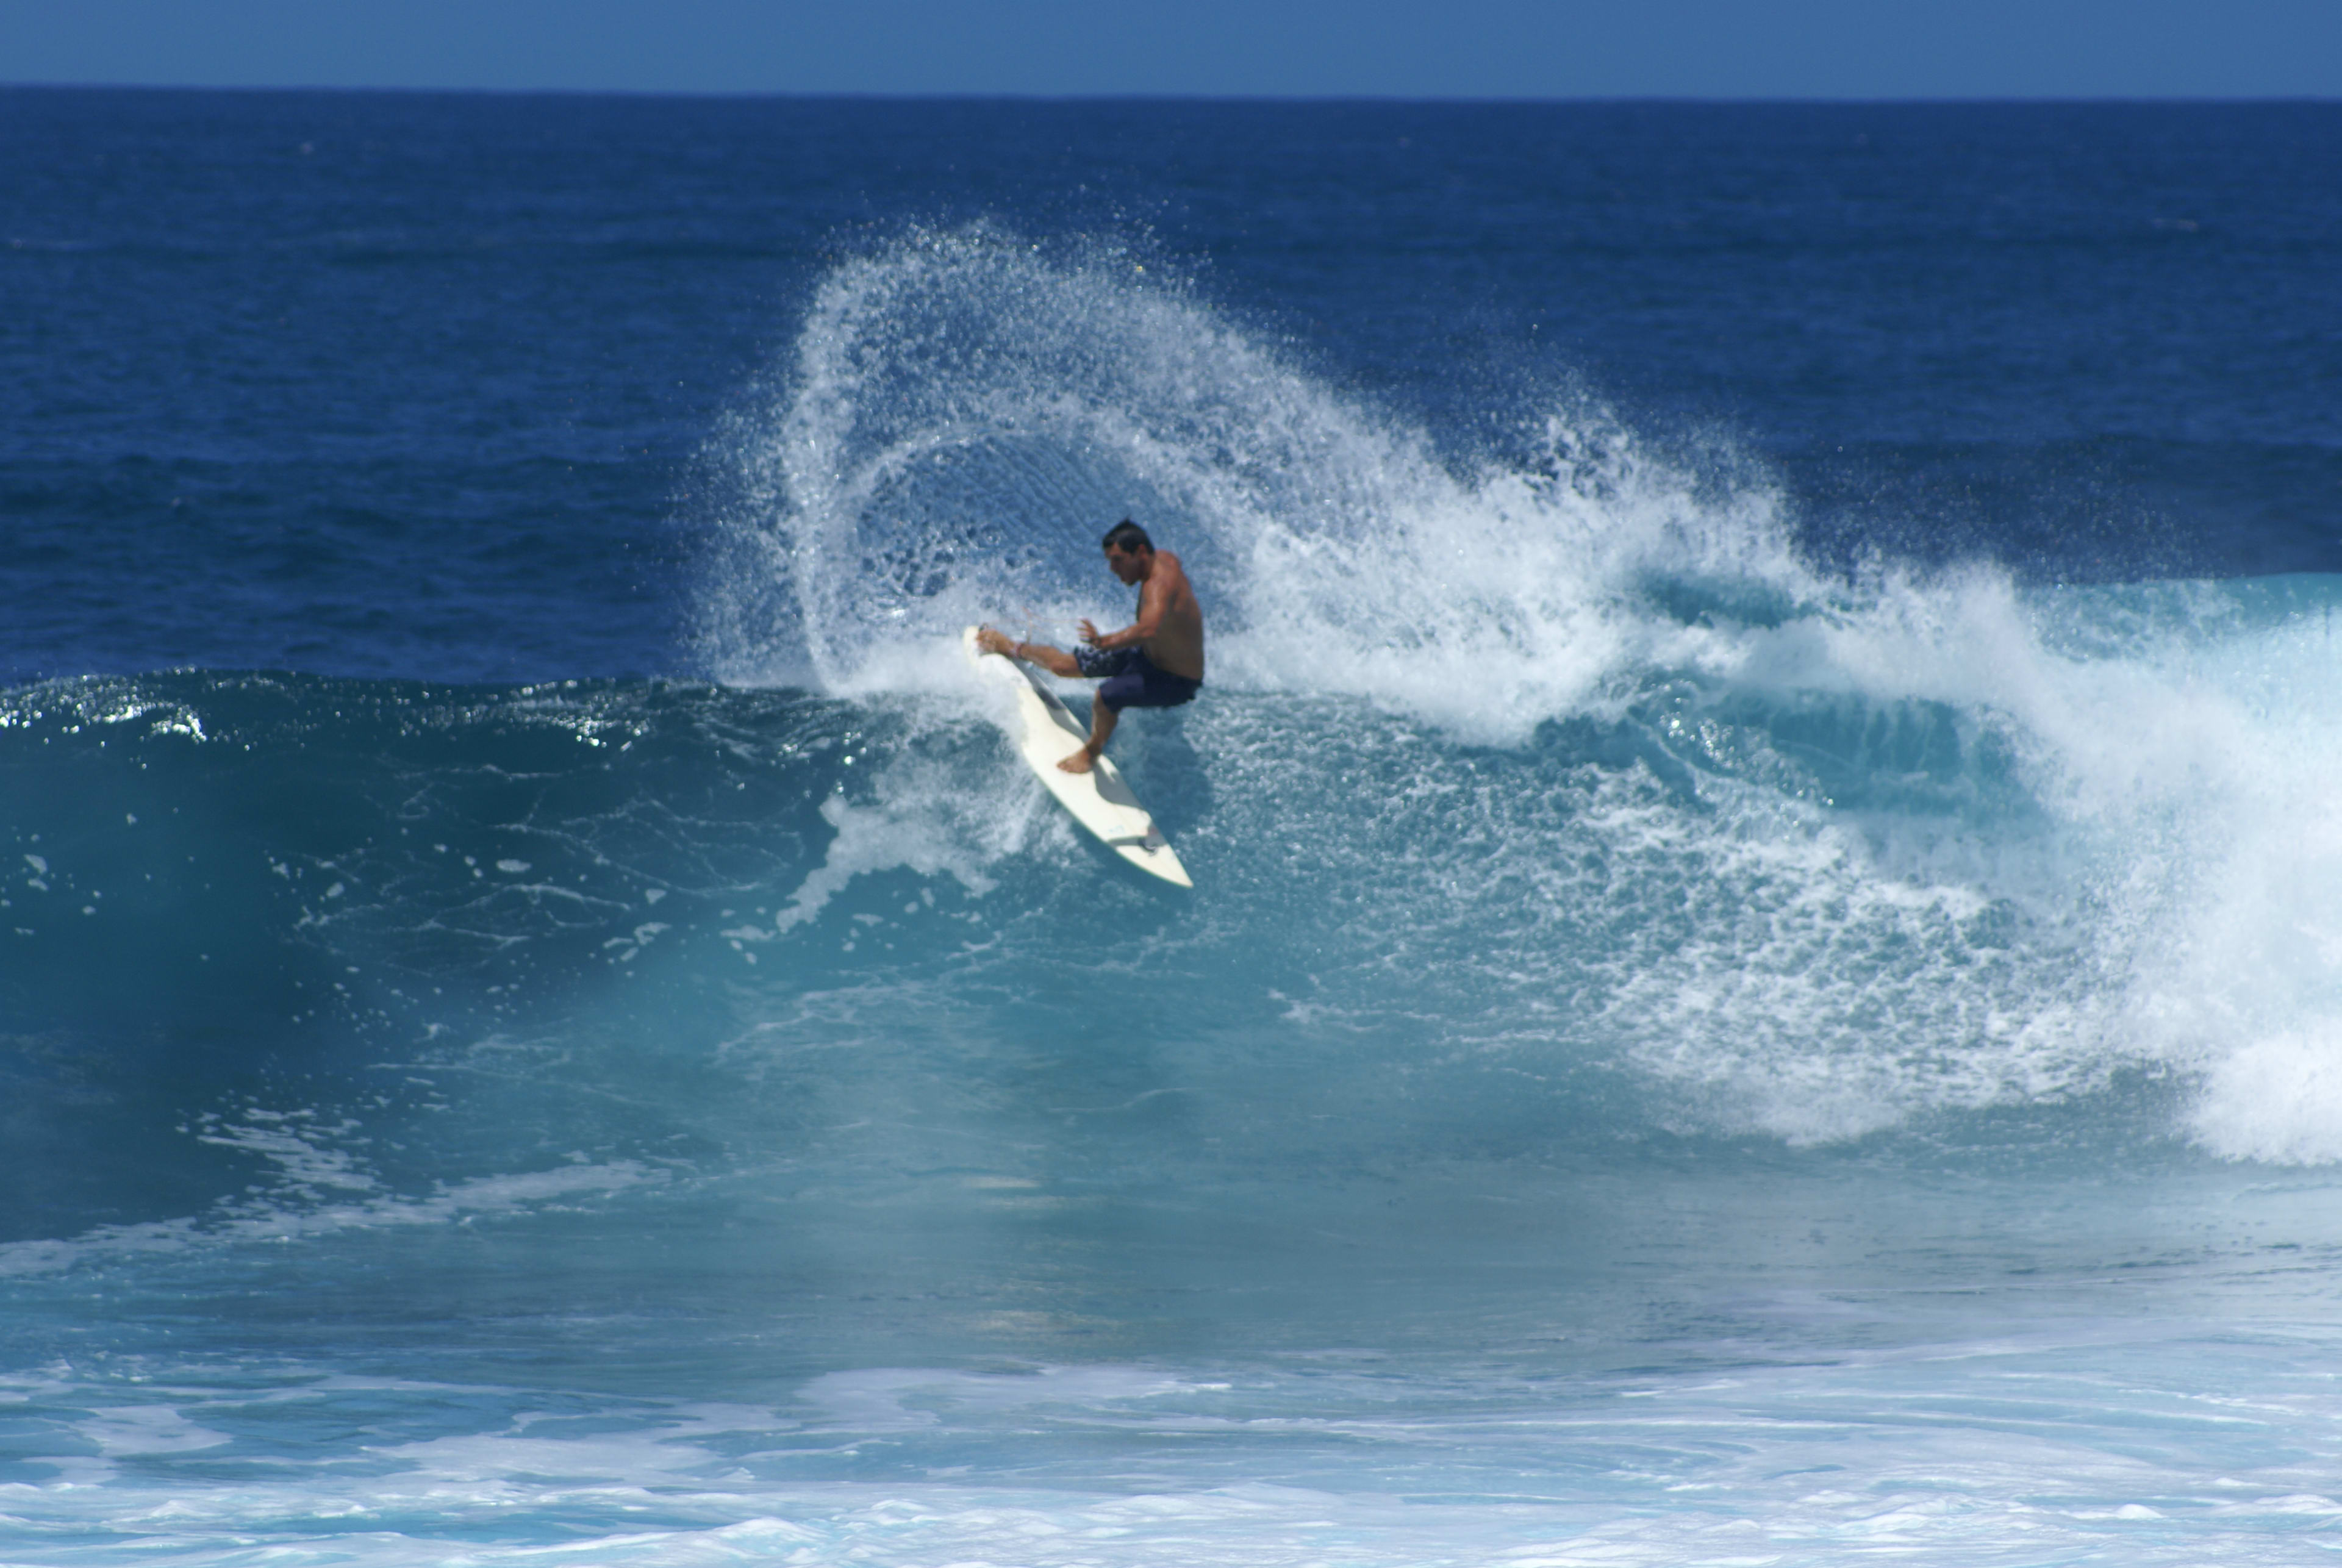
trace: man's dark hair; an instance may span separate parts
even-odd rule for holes
[[[1102,543],[1103,548],[1125,554],[1142,552],[1152,554],[1155,548],[1146,532],[1126,517],[1117,524],[1105,534]]]

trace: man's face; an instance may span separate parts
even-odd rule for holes
[[[1110,546],[1105,549],[1106,561],[1119,581],[1126,584],[1136,584],[1145,579],[1147,553],[1136,551],[1126,553]]]

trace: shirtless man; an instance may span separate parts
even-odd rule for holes
[[[1136,616],[1131,626],[1101,634],[1087,618],[1079,623],[1085,647],[1067,653],[1046,644],[1014,642],[995,628],[980,628],[976,641],[982,652],[1027,659],[1061,677],[1102,679],[1093,701],[1091,733],[1083,747],[1056,764],[1066,773],[1089,773],[1107,744],[1124,707],[1171,707],[1191,701],[1201,686],[1205,671],[1203,623],[1200,607],[1176,554],[1156,551],[1144,530],[1126,518],[1105,535],[1103,545],[1107,566],[1122,583],[1141,587]]]

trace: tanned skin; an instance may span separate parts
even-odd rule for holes
[[[1171,552],[1144,549],[1125,552],[1109,545],[1104,551],[1106,564],[1122,583],[1141,587],[1136,620],[1127,627],[1101,634],[1087,618],[1079,623],[1084,644],[1102,651],[1138,646],[1159,670],[1199,681],[1205,676],[1204,634],[1201,608],[1177,556]],[[995,628],[984,627],[977,633],[977,645],[984,653],[1025,658],[1064,678],[1080,678],[1079,666],[1072,654],[1046,644],[1015,642]],[[1075,774],[1091,772],[1116,725],[1117,714],[1094,697],[1090,735],[1082,748],[1058,763],[1059,769]]]

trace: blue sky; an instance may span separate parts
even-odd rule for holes
[[[743,0],[0,0],[0,82],[350,86],[743,93],[1490,96],[1909,97],[2342,96],[2342,0],[858,0],[851,5]]]

